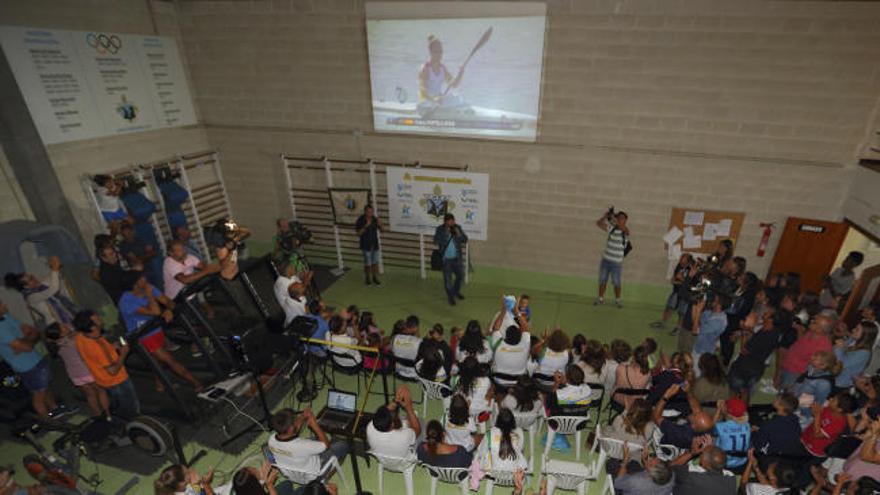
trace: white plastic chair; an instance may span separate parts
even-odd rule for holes
[[[469,471],[467,468],[455,467],[444,467],[432,466],[424,463],[423,466],[428,472],[431,478],[431,495],[436,495],[438,480],[445,483],[458,484],[461,491],[461,495],[467,495],[469,487]]]
[[[535,437],[541,428],[541,421],[545,419],[545,412],[543,408],[539,407],[534,407],[532,411],[524,412],[513,412],[517,427],[521,428],[528,433],[529,443],[529,471],[533,472],[534,468]]]
[[[383,495],[383,474],[385,470],[402,473],[403,474],[406,491],[406,495],[414,495],[413,478],[414,469],[418,461],[414,454],[406,458],[383,455],[370,450],[368,453],[377,459],[377,475],[378,491],[379,495]]]
[[[422,407],[422,417],[427,418],[427,410],[428,400],[442,400],[447,396],[451,395],[451,388],[443,383],[425,379],[419,376],[417,378],[423,390]]]
[[[605,478],[605,483],[602,490],[598,495],[615,495],[614,483],[613,478],[611,474],[607,474]]]
[[[595,479],[596,475],[592,468],[582,463],[557,460],[549,460],[545,463],[542,475],[547,477],[547,494],[552,495],[555,489],[577,491],[579,495],[584,495],[588,489],[590,480]]]
[[[514,487],[514,477],[515,471],[495,470],[490,469],[486,473],[486,485],[484,493],[486,495],[491,495],[495,486]],[[527,478],[530,473],[526,472]]]
[[[273,466],[277,468],[282,475],[294,483],[301,485],[305,485],[316,479],[323,477],[327,477],[331,470],[334,470],[339,477],[340,485],[344,492],[347,485],[345,479],[344,475],[338,460],[335,456],[331,456],[318,471],[306,471],[294,469],[290,467],[276,462]]]
[[[623,459],[624,442],[630,451],[629,459],[640,459],[645,446],[639,443],[627,442],[618,439],[602,436],[601,424],[596,426],[594,441],[592,447],[592,452],[595,453],[597,449],[601,452],[605,453],[606,457],[616,459]]]
[[[669,462],[675,459],[685,452],[686,449],[683,449],[674,445],[661,443],[662,433],[659,428],[655,428],[652,437],[651,444],[654,449],[656,457],[661,460]]]
[[[548,429],[546,444],[543,456],[544,460],[548,458],[556,434],[575,434],[575,450],[576,454],[575,459],[580,462],[581,450],[581,431],[578,426],[590,420],[589,414],[582,416],[551,416],[546,418]],[[555,429],[550,424],[555,421],[557,425]]]

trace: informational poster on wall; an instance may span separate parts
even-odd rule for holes
[[[429,169],[421,169],[389,166],[386,170],[390,225],[391,231],[433,235],[436,227],[442,223],[445,214],[450,213],[454,215],[458,223],[471,240],[487,240],[489,181],[488,174]]]
[[[196,116],[182,64],[174,38],[165,37],[81,31],[49,30],[16,26],[0,26],[0,42],[44,144],[51,144],[163,128],[196,124]]]

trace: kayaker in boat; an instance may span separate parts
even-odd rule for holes
[[[440,105],[443,103],[444,93],[448,90],[444,87],[447,83],[450,88],[456,88],[459,84],[463,74],[463,70],[459,71],[458,76],[453,76],[442,62],[443,54],[443,46],[441,41],[433,35],[429,35],[428,40],[428,46],[430,59],[424,63],[419,73],[419,94],[420,106],[427,104]]]

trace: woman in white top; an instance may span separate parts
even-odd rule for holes
[[[523,452],[524,435],[522,429],[516,426],[515,418],[510,409],[502,408],[499,412],[489,437],[489,443],[487,451],[483,459],[482,466],[487,470],[510,471],[527,468],[528,464]]]
[[[328,323],[330,334],[329,340],[334,343],[349,345],[357,345],[357,341],[352,337],[347,334],[345,322],[342,317],[337,314],[330,318]],[[360,351],[343,347],[331,347],[329,351],[331,353],[333,361],[339,366],[350,367],[360,365],[362,361],[362,356]]]
[[[473,417],[485,412],[490,411],[494,395],[494,387],[488,377],[487,366],[478,362],[474,356],[468,356],[461,364],[458,375],[453,380],[453,389],[464,396],[470,404],[469,415]]]
[[[609,392],[614,385],[616,380],[616,366],[611,366],[606,354],[605,350],[601,343],[595,340],[589,340],[584,347],[580,360],[576,364],[584,371],[584,382],[590,384],[593,391],[593,400],[597,400],[601,395],[602,391],[592,385],[600,385]]]
[[[493,352],[487,340],[483,337],[479,322],[476,320],[471,320],[468,324],[464,334],[458,343],[458,347],[456,353],[456,361],[462,363],[467,357],[472,356],[480,363],[486,364],[492,362]]]
[[[50,270],[50,274],[45,280],[41,281],[29,273],[7,273],[4,279],[6,287],[19,291],[25,299],[29,307],[40,315],[45,327],[57,322],[64,325],[70,326],[75,315],[79,310],[75,303],[65,296],[62,287],[61,270],[62,266],[60,259],[56,256],[51,256],[47,259]]]
[[[556,372],[564,372],[570,360],[570,355],[571,345],[568,337],[561,329],[557,328],[550,333],[545,332],[544,336],[539,342],[540,350],[538,362],[538,366],[533,376],[539,381],[548,385],[552,385],[554,376]]]
[[[493,361],[493,370],[496,374],[495,381],[498,385],[507,386],[515,383],[517,377],[526,374],[531,348],[531,335],[527,332],[521,332],[517,326],[509,326],[506,331],[504,338],[495,350]],[[499,374],[508,375],[504,377]]]
[[[398,362],[396,364],[396,373],[401,376],[408,378],[416,378],[416,373],[414,366],[418,354],[418,350],[422,340],[419,336],[415,334],[417,327],[412,329],[408,328],[403,320],[399,320],[393,327],[391,342],[392,353],[395,358],[405,360],[413,364]]]
[[[476,422],[470,414],[470,407],[466,398],[460,394],[455,394],[452,398],[447,412],[444,427],[446,433],[445,438],[446,442],[450,444],[460,445],[470,452],[476,449],[484,436],[477,432]]]
[[[424,358],[418,361],[415,366],[416,374],[423,379],[438,382],[446,382],[448,377],[445,368],[443,367],[444,361],[443,351],[435,347],[431,347],[425,354]]]

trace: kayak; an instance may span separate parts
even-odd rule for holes
[[[470,105],[462,103],[444,106],[419,105],[414,103],[402,103],[382,101],[373,101],[374,124],[377,129],[410,132],[426,131],[456,134],[464,133],[474,134],[478,131],[484,131],[477,134],[503,137],[526,138],[534,139],[536,132],[537,118],[531,115]]]

